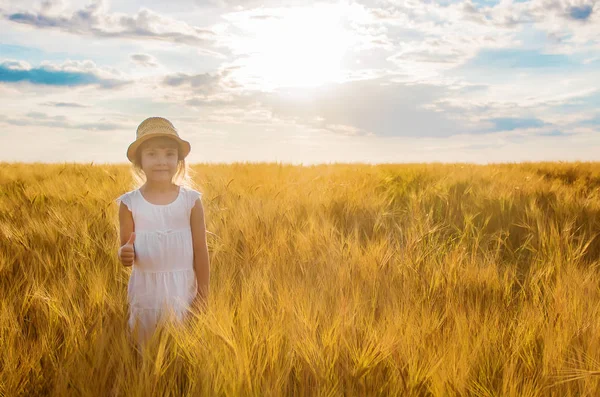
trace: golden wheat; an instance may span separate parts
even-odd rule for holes
[[[140,357],[127,333],[126,287],[130,270],[117,262],[118,220],[114,198],[131,188],[127,165],[35,164],[0,163],[0,396],[30,395],[159,396],[201,395],[298,396],[398,395],[433,396],[600,396],[600,259],[600,164],[590,163],[539,163],[475,165],[461,164],[336,164],[305,167],[275,164],[193,165],[204,197],[211,267],[209,308],[179,329],[168,323],[157,331],[149,349]]]

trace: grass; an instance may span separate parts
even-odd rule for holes
[[[460,164],[349,165],[339,164],[304,167],[275,164],[194,165],[204,196],[211,269],[209,311],[195,315],[187,327],[161,327],[147,352],[141,357],[128,337],[126,291],[130,270],[118,263],[118,209],[113,200],[131,187],[127,165],[35,164],[0,163],[0,395],[93,395],[114,396],[245,395],[252,396],[311,395],[520,396],[594,396],[600,394],[600,236],[600,163],[537,163],[476,165]]]

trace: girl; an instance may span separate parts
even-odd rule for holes
[[[182,321],[193,307],[206,308],[209,288],[209,264],[204,215],[200,192],[192,188],[185,160],[191,149],[190,143],[181,139],[170,120],[159,117],[149,117],[137,127],[136,140],[127,148],[127,157],[133,165],[134,177],[141,186],[118,197],[121,246],[118,251],[120,262],[126,266],[133,266],[128,285],[129,327],[140,345],[149,339],[161,319],[174,314],[177,320]]]

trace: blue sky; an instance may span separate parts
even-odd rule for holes
[[[125,152],[139,123],[148,116],[168,117],[193,147],[188,159],[192,162],[274,161],[304,164],[335,162],[486,162],[600,160],[600,2],[589,0],[468,0],[416,0],[340,1],[259,0],[89,1],[46,0],[13,2],[0,0],[0,96],[4,105],[0,111],[0,161],[91,162],[126,162]]]

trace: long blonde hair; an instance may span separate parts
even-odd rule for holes
[[[201,191],[201,185],[194,181],[196,173],[189,165],[184,158],[178,158],[177,170],[172,179],[172,183],[194,190]],[[131,170],[133,183],[132,190],[138,189],[148,180],[143,170],[141,160],[141,155],[142,149],[145,144],[153,139],[162,138],[166,138],[175,142],[173,139],[166,137],[155,137],[157,138],[152,138],[145,142],[137,149]],[[178,155],[180,155],[179,147],[177,144],[178,151]]]

